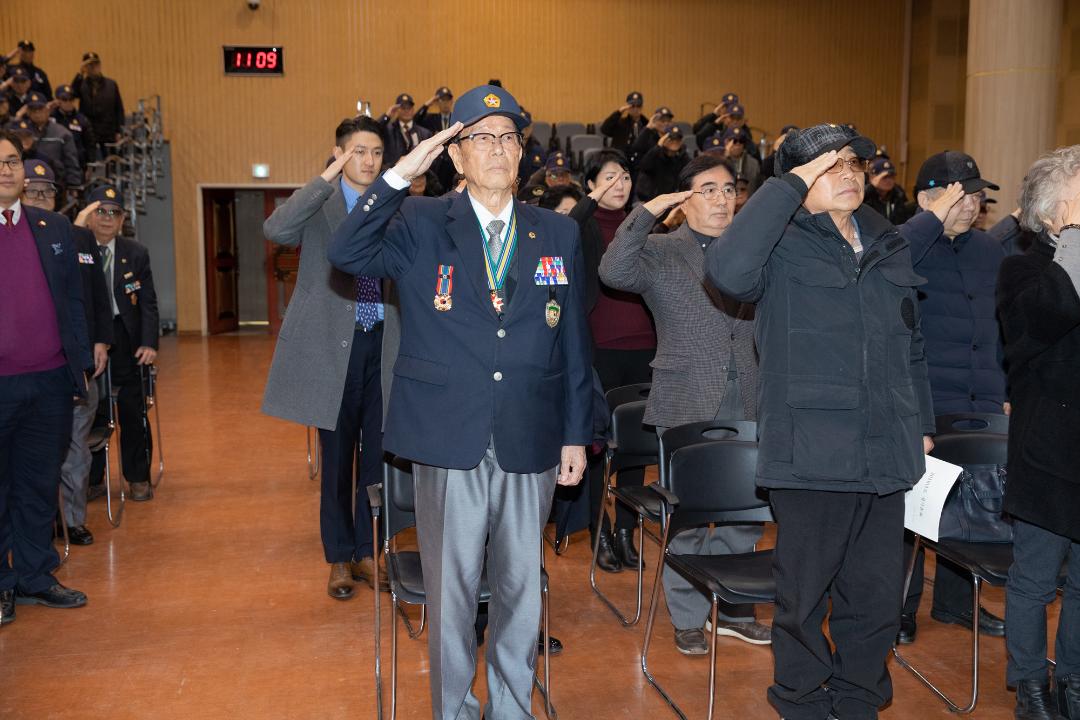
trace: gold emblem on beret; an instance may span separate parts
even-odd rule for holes
[[[107,188],[105,192],[106,197],[112,199],[116,197],[116,191],[111,188]]]
[[[45,170],[44,166],[40,165],[34,165],[34,172],[36,175],[43,176],[45,175]]]
[[[490,93],[485,96],[483,101],[487,107],[492,108],[499,108],[501,105],[501,100],[495,93]]]
[[[561,158],[557,158],[556,161],[556,165],[559,166],[563,166],[565,161]]]
[[[538,186],[533,189],[533,195],[538,197],[544,194],[544,187]]]

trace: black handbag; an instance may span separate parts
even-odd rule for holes
[[[966,465],[946,500],[940,520],[939,538],[969,542],[996,543],[1013,542],[1013,529],[1011,521],[1002,511],[1005,487],[1006,469],[1002,464]]]

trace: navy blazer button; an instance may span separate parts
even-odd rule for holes
[[[376,200],[377,200],[378,197],[377,194],[373,193],[370,197],[370,201],[372,202]]]
[[[368,212],[370,210],[370,206],[368,205],[366,205],[362,208],[364,212]]]
[[[501,381],[503,378],[502,372],[496,371],[493,375],[493,379],[497,382]]]
[[[341,347],[344,348],[345,348],[348,346],[348,342],[344,340],[341,343]]]
[[[497,337],[501,339],[505,337],[506,333],[505,329],[501,328],[497,331]]]

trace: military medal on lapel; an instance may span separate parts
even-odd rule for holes
[[[545,318],[547,325],[551,328],[555,328],[559,323],[561,312],[561,308],[554,295],[554,287],[549,290],[549,299],[545,307]]]
[[[439,265],[437,273],[437,283],[436,292],[434,300],[434,308],[438,311],[445,312],[452,309],[452,284],[453,266],[447,265]]]

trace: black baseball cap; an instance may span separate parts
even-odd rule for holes
[[[451,99],[454,97],[453,94],[449,88],[444,85],[436,90],[435,94],[436,98],[441,99]]]
[[[87,198],[87,203],[99,202],[103,205],[114,205],[118,207],[123,208],[121,196],[115,187],[110,185],[102,185],[94,189]]]
[[[680,140],[680,141],[684,139],[683,130],[678,126],[672,126],[667,132],[668,138],[672,140]]]
[[[64,84],[57,87],[55,94],[57,99],[64,100],[70,100],[75,98],[75,95],[72,86],[68,84]]]
[[[47,106],[49,102],[48,98],[44,94],[37,92],[29,93],[25,104],[30,108],[38,107],[38,108]]]
[[[395,104],[401,106],[406,106],[404,105],[412,106],[414,105],[414,101],[411,95],[405,93],[401,93],[395,100]]]
[[[83,64],[98,62],[100,62],[100,57],[95,51],[89,51],[83,54],[82,59]]]
[[[18,43],[18,48],[22,50],[26,50],[32,52],[36,50],[35,46],[33,41],[27,40],[20,40]]]
[[[629,93],[626,99],[626,103],[632,106],[641,107],[643,104],[643,97],[641,93],[636,91],[632,91],[634,92]]]
[[[662,106],[657,108],[654,114],[661,117],[673,118],[674,114],[668,106]]]
[[[874,156],[876,145],[869,138],[859,135],[848,126],[831,123],[817,125],[804,129],[794,129],[789,132],[776,154],[774,173],[779,176],[809,162],[823,154],[850,146],[859,158],[869,159]]]
[[[972,194],[984,189],[999,190],[999,186],[982,178],[978,167],[973,158],[965,153],[953,151],[945,151],[929,157],[921,166],[916,179],[915,188],[916,193],[921,191],[939,187],[943,188],[955,182],[961,183],[965,193]]]

